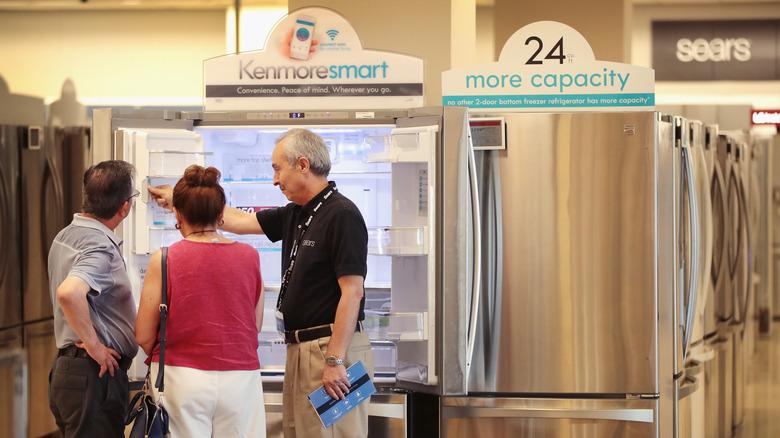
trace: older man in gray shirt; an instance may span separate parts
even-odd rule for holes
[[[136,309],[130,282],[120,248],[122,242],[113,232],[129,214],[134,198],[139,192],[133,189],[134,167],[127,162],[114,160],[102,162],[89,168],[84,176],[82,213],[74,215],[73,221],[56,236],[49,253],[48,264],[51,296],[53,305],[56,343],[59,350],[50,375],[50,406],[58,426],[65,437],[123,437],[123,420],[127,409],[129,388],[126,371],[138,349],[134,335]]]

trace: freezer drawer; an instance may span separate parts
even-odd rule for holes
[[[583,400],[498,398],[460,397],[448,397],[442,399],[442,436],[447,438],[485,436],[498,438],[503,437],[532,436],[536,438],[583,438],[588,437],[639,438],[656,436],[657,400]]]
[[[27,374],[28,369],[25,351],[21,349],[22,343],[21,328],[0,330],[0,389],[0,437],[21,438],[26,437],[28,415],[27,406],[28,397]]]
[[[29,369],[28,388],[30,397],[28,406],[30,418],[34,420],[29,423],[29,437],[38,437],[56,431],[57,427],[49,406],[49,396],[48,378],[53,362],[56,357],[57,351],[54,334],[53,321],[49,320],[44,322],[26,325],[24,330],[25,344]]]

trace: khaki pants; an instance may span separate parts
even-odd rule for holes
[[[325,338],[297,344],[288,344],[283,389],[283,429],[285,438],[365,438],[368,433],[368,402],[366,401],[325,430],[307,396],[322,384],[322,376],[325,365],[325,356],[330,338]],[[362,361],[369,375],[373,376],[374,369],[369,338],[365,333],[359,332],[354,334],[345,358],[345,366],[349,367],[353,362]]]

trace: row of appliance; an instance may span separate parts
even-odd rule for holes
[[[290,127],[308,127],[324,137],[333,161],[331,177],[359,207],[369,228],[369,274],[366,280],[366,326],[371,337],[380,392],[369,405],[371,436],[502,436],[725,437],[740,423],[742,415],[751,287],[756,233],[751,233],[751,211],[763,209],[749,193],[756,147],[699,123],[652,112],[546,114],[470,113],[459,107],[374,111],[374,119],[364,119],[365,112],[194,112],[105,109],[94,111],[91,144],[89,128],[2,127],[2,240],[0,330],[3,362],[3,386],[28,393],[29,436],[39,436],[54,429],[47,407],[46,376],[55,352],[45,258],[50,240],[79,207],[81,177],[87,164],[114,157],[135,163],[139,187],[173,182],[190,163],[213,165],[221,169],[229,205],[253,211],[287,203],[272,182],[270,156],[277,137]],[[259,336],[270,437],[281,434],[281,385],[285,347],[270,323],[280,280],[281,248],[260,236],[232,236],[257,248],[267,286],[265,324]],[[151,251],[180,239],[172,217],[146,198],[135,207],[120,229],[126,261],[137,295]],[[3,437],[18,429],[11,390],[0,395]],[[146,373],[139,356],[130,374],[140,378]],[[486,138],[493,139],[491,148],[474,148]],[[486,137],[485,126],[495,127]]]
[[[82,175],[91,158],[89,154],[89,127],[46,127],[39,124],[4,124],[0,122],[0,355],[0,436],[17,437],[37,437],[56,431],[56,426],[48,406],[48,376],[56,351],[53,328],[53,317],[47,271],[48,250],[55,235],[70,222],[73,213],[80,210]]]
[[[77,102],[72,81],[65,81],[60,99],[46,106],[42,98],[12,93],[0,75],[0,389],[0,436],[17,438],[46,436],[57,429],[48,404],[48,376],[56,351],[53,329],[53,319],[47,272],[47,257],[50,244],[57,232],[70,222],[72,214],[80,210],[82,174],[92,160],[90,134],[86,121],[86,109]]]
[[[291,127],[308,127],[325,138],[333,163],[331,178],[360,209],[369,229],[366,326],[371,337],[381,395],[370,401],[371,436],[506,436],[563,437],[728,437],[742,419],[748,312],[753,275],[749,185],[753,152],[748,144],[698,122],[651,112],[542,114],[538,113],[469,113],[462,108],[447,107],[373,112],[337,111],[297,112],[203,112],[96,110],[93,121],[95,160],[120,157],[136,164],[140,185],[172,183],[190,163],[220,167],[229,204],[251,212],[287,203],[272,182],[269,159],[277,137]],[[280,280],[281,248],[260,236],[231,236],[258,248],[267,289],[265,324],[259,336],[270,437],[281,433],[279,384],[282,380],[285,348],[271,323]],[[121,230],[128,267],[137,292],[151,251],[180,239],[171,215],[147,200],[138,203]],[[132,373],[139,378],[146,373],[139,356]]]

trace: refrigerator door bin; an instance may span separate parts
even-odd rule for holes
[[[408,256],[421,255],[426,255],[428,252],[428,238],[427,227],[423,226],[411,227],[382,227],[372,228],[368,230],[369,241],[368,244],[368,253],[374,255]]]
[[[369,138],[366,139],[373,142],[380,138],[385,146],[384,151],[376,153],[369,154],[367,158],[369,162],[429,162],[431,154],[436,144],[436,134],[438,131],[438,126],[428,126],[424,127],[414,127],[394,128],[389,136]]]

